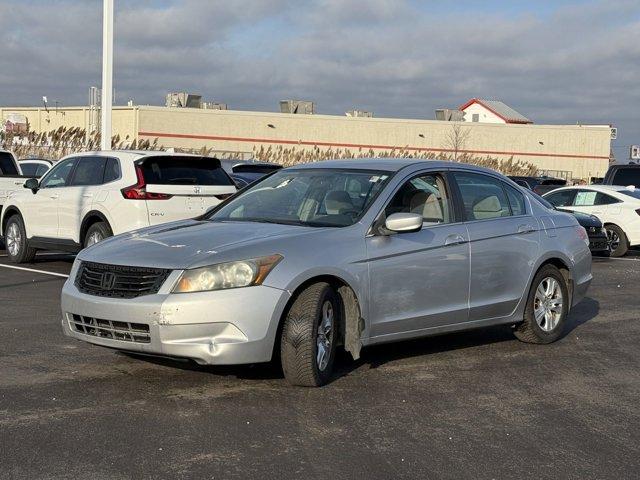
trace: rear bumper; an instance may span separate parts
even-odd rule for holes
[[[62,290],[62,328],[65,335],[93,344],[121,350],[153,355],[179,357],[191,359],[201,364],[213,364],[224,365],[254,363],[270,361],[280,316],[289,298],[289,293],[275,288],[262,286],[189,294],[156,294],[129,300],[98,297],[80,293],[69,280]],[[127,333],[116,335],[110,333],[110,322],[118,322],[116,328],[123,328],[122,324],[135,323],[148,329],[148,335],[142,335],[143,339],[136,341]],[[82,316],[87,323],[97,319],[104,328],[84,328],[78,325]]]

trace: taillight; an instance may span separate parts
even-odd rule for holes
[[[170,199],[172,195],[160,193],[151,193],[146,191],[146,185],[141,167],[136,165],[135,169],[137,178],[137,183],[128,187],[123,188],[121,192],[125,199],[144,200],[163,200]]]
[[[579,238],[584,241],[588,246],[589,244],[589,238],[587,232],[585,228],[581,226],[577,226],[575,227],[576,233],[577,233]]]

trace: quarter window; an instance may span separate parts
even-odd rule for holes
[[[416,213],[422,215],[425,223],[451,223],[451,214],[450,201],[443,178],[439,175],[435,174],[430,174],[416,177],[408,181],[399,189],[385,209],[385,215],[388,216],[395,213]]]
[[[42,188],[54,188],[67,186],[74,166],[76,162],[77,158],[71,158],[60,162],[48,172],[48,173],[43,179],[41,185]]]
[[[116,158],[108,158],[106,162],[106,166],[105,167],[103,183],[108,183],[117,180],[120,176],[120,169],[118,161]]]
[[[508,199],[503,188],[503,183],[499,180],[486,175],[473,173],[459,172],[455,172],[454,175],[461,193],[464,207],[465,219],[469,221],[491,219],[511,216],[511,212]]]

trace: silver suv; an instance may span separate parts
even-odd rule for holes
[[[189,358],[201,364],[234,364],[266,362],[279,354],[287,380],[295,385],[318,386],[329,381],[338,345],[358,358],[362,346],[500,324],[512,325],[516,336],[525,342],[550,343],[563,335],[567,313],[584,295],[591,281],[591,260],[586,233],[569,214],[551,210],[503,176],[492,171],[462,164],[404,159],[361,159],[310,164],[277,171],[199,218],[148,228],[109,239],[80,252],[62,292],[63,326],[65,334],[90,343],[128,351]]]

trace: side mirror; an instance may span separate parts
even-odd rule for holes
[[[421,214],[407,213],[395,213],[386,218],[385,225],[386,230],[398,233],[415,232],[420,230],[423,225],[423,218]]]
[[[24,184],[24,188],[30,189],[33,193],[37,193],[36,192],[39,188],[39,181],[35,178],[29,178]]]

